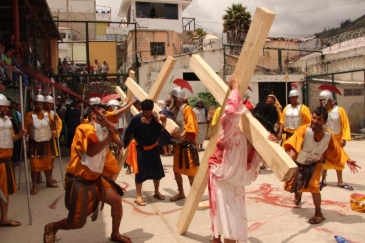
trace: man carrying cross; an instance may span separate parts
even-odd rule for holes
[[[256,180],[260,167],[261,158],[253,148],[252,144],[248,140],[243,134],[239,127],[240,117],[247,109],[243,103],[238,90],[238,83],[233,74],[228,82],[232,90],[224,108],[224,113],[220,121],[222,129],[213,154],[208,160],[209,166],[209,171],[208,184],[211,224],[213,235],[213,243],[221,243],[220,236],[224,236],[225,243],[243,242],[247,242],[248,229],[247,228],[247,218],[245,196],[245,187]],[[262,109],[258,109],[252,113],[262,118],[267,116],[267,110]],[[279,142],[275,135],[270,134],[268,138],[270,141]],[[268,130],[274,131],[273,127]],[[271,108],[276,111],[273,105]]]

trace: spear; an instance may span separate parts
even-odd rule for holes
[[[25,172],[25,176],[27,192],[27,200],[28,208],[29,224],[32,225],[32,217],[30,203],[30,194],[28,180],[28,168],[26,148],[26,142],[25,137],[22,137],[23,146],[24,156]],[[20,74],[19,79],[19,84],[20,96],[20,100],[22,119],[22,129],[25,129],[24,112],[23,93],[22,77]]]
[[[53,85],[56,89],[73,97],[81,102],[88,107],[90,107],[91,110],[98,115],[99,119],[109,128],[115,132],[113,133],[117,133],[117,131],[115,127],[112,123],[107,120],[106,116],[101,113],[98,109],[91,105],[78,94],[70,89],[61,85],[57,83],[53,80],[47,77],[41,73],[39,72],[34,71],[32,68],[28,67],[26,68],[28,76],[32,76],[36,78],[41,82],[48,85]]]
[[[18,191],[20,190],[21,180],[21,164],[20,162],[19,169],[19,174],[18,187]],[[25,89],[24,96],[24,101],[23,106],[24,108],[26,107],[27,93]],[[27,152],[23,150],[25,149],[23,148],[21,148],[20,160],[21,158],[21,161],[23,157],[23,153]],[[23,117],[25,114],[26,113],[22,113],[21,115],[22,119]],[[24,158],[24,162],[26,163],[27,162]]]
[[[60,143],[58,133],[58,124],[56,120],[56,115],[58,120],[59,119],[61,119],[57,116],[56,109],[55,88],[56,87],[52,86],[53,92],[53,104],[54,114],[54,118],[56,133],[56,139],[58,154],[59,161],[60,167],[61,176],[63,184],[63,185],[65,188],[64,175],[62,167],[62,160],[61,156]],[[53,78],[52,80],[54,81]]]

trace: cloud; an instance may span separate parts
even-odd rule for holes
[[[364,14],[363,10],[365,7],[365,1],[357,0],[308,0],[304,1],[282,0],[251,0],[244,3],[253,16],[257,7],[262,6],[267,8],[276,13],[276,16],[270,32],[270,36],[279,36],[292,38],[310,36],[321,31],[325,28],[339,27],[342,20],[349,19],[353,21]],[[224,10],[231,6],[237,0],[213,0],[209,1],[203,0],[193,0],[192,4],[183,12],[183,16],[195,17],[197,26],[205,28],[209,32],[214,32],[217,34],[222,34],[222,17],[224,14]]]
[[[256,8],[260,6],[265,7],[276,13],[276,16],[270,32],[270,36],[279,37],[297,38],[310,36],[321,31],[325,28],[339,27],[341,22],[346,19],[354,20],[364,15],[365,4],[365,0],[303,0],[299,1],[291,0],[247,0],[243,3],[253,16]],[[225,12],[224,10],[236,3],[241,2],[236,0],[192,0],[192,3],[183,11],[183,17],[191,17],[195,18],[197,28],[203,28],[209,33],[216,33],[219,37],[222,33],[223,25],[222,17]],[[112,18],[116,19],[122,0],[96,0],[96,5],[110,6],[112,10]]]

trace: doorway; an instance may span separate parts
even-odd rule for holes
[[[265,98],[270,94],[274,94],[277,98],[283,108],[287,105],[287,98],[288,94],[286,92],[290,93],[289,92],[291,89],[291,83],[289,82],[260,82],[259,85],[259,102],[264,102]],[[287,90],[285,87],[287,84]]]

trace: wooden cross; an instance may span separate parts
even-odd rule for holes
[[[267,9],[263,8],[257,8],[234,72],[235,77],[240,84],[239,92],[242,98],[252,77],[268,34],[275,16],[275,14]],[[280,146],[278,143],[270,142],[267,138],[269,133],[252,115],[248,110],[241,118],[241,125],[243,133],[262,158],[269,166],[281,181],[289,180],[295,171],[296,165]],[[215,127],[211,136],[192,187],[187,198],[177,224],[179,234],[185,234],[189,226],[207,185],[208,177],[208,159],[214,152],[221,129],[221,125],[219,121]],[[190,67],[195,73],[215,98],[222,106],[223,111],[225,104],[230,92],[228,87],[225,83],[203,59],[198,55],[193,55],[190,63]]]
[[[166,60],[159,73],[156,80],[152,86],[150,91],[148,94],[130,77],[128,77],[125,83],[129,90],[128,93],[132,93],[134,95],[140,100],[150,99],[156,101],[169,76],[176,61],[177,60],[169,56]],[[175,129],[177,129],[180,127],[171,119],[167,118],[165,122],[162,124],[168,132],[170,132]],[[158,113],[162,109],[154,102],[154,111]],[[123,91],[117,85],[116,89],[117,93],[121,95],[125,95]]]

